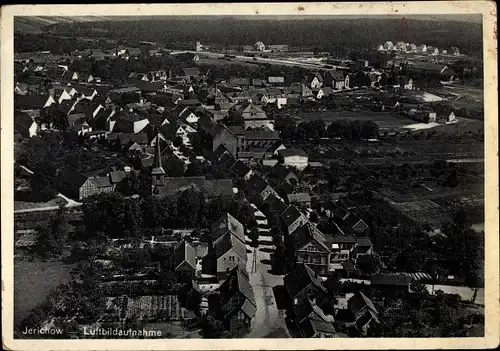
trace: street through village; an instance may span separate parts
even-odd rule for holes
[[[249,273],[250,283],[254,291],[257,309],[252,325],[251,331],[246,337],[253,338],[265,337],[279,328],[285,328],[284,316],[284,312],[278,310],[277,305],[273,291],[273,287],[283,284],[283,275],[275,275],[270,273],[271,269],[271,253],[276,249],[272,242],[271,231],[265,218],[264,214],[256,209],[255,214],[258,223],[259,241],[259,246],[253,249],[248,243],[252,242],[247,236],[247,249],[251,251],[248,255],[247,270]]]

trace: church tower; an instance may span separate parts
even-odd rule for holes
[[[155,154],[154,163],[151,175],[152,177],[152,194],[154,195],[158,194],[160,189],[165,185],[165,172],[162,166],[161,155],[160,138],[157,137]]]

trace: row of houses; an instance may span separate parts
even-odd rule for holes
[[[449,49],[445,48],[441,49],[433,46],[428,46],[425,44],[417,45],[413,43],[409,43],[401,41],[395,44],[391,41],[386,41],[385,43],[378,46],[377,50],[381,52],[388,51],[394,51],[406,53],[414,53],[432,55],[452,55],[456,56],[460,55],[459,47],[453,46]]]

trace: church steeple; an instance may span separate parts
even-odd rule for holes
[[[158,191],[158,187],[163,187],[165,184],[165,172],[162,166],[161,155],[160,137],[157,135],[155,155],[154,159],[154,163],[151,175],[152,175],[152,190],[153,194]]]

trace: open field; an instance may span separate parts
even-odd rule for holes
[[[46,262],[37,259],[31,262],[22,260],[14,260],[14,324],[16,325],[26,317],[30,311],[43,301],[49,293],[59,285],[70,279],[70,272],[73,267],[72,265],[66,265],[58,261],[52,261]]]
[[[67,201],[63,199],[60,197],[56,197],[46,202],[38,202],[18,201],[14,201],[14,209],[15,211],[19,210],[36,209],[40,208],[58,206],[67,204]]]
[[[198,65],[214,65],[218,66],[231,65],[240,65],[245,66],[251,68],[258,68],[260,65],[257,63],[253,63],[247,62],[243,60],[225,60],[213,58],[201,58],[195,63]],[[247,58],[250,62],[253,58]]]

